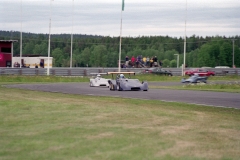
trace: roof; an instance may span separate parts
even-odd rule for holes
[[[0,42],[9,42],[13,43],[14,42],[18,42],[18,40],[0,40]]]
[[[24,57],[46,57],[48,56],[41,55],[29,54],[25,54],[21,56]],[[20,55],[16,55],[15,57],[20,57]]]

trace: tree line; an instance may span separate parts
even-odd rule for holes
[[[209,67],[222,66],[227,66],[232,67],[233,61],[233,49],[234,51],[234,63],[236,67],[240,67],[240,38],[238,35],[233,37],[218,36],[204,37],[194,35],[187,37],[186,52],[186,63],[188,67],[201,67],[205,66]],[[93,35],[73,34],[73,40],[72,63],[74,67],[118,67],[119,49],[119,45],[120,37],[114,37]],[[177,54],[179,54],[179,64],[183,64],[184,48],[184,41],[183,37],[155,36],[139,36],[137,37],[122,37],[121,50],[121,59],[123,62],[126,56],[130,57],[141,55],[147,57],[157,56],[158,60],[162,61],[164,67],[176,67],[177,63]],[[53,57],[53,67],[70,67],[71,37],[69,34],[53,34],[51,37],[51,51],[50,56]],[[35,55],[48,56],[48,34],[23,33],[22,42],[23,46],[22,50],[22,54],[26,56],[29,55]],[[18,40],[18,42],[14,43],[14,56],[19,56],[20,52],[20,33],[16,31],[0,31],[0,40],[7,40],[11,39]],[[233,44],[233,39],[234,41],[234,47]]]

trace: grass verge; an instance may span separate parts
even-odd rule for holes
[[[84,77],[86,76],[80,77],[52,76],[28,76],[8,75],[0,75],[0,82],[17,82],[21,83],[30,82],[89,82],[89,77]],[[141,81],[148,81],[150,82],[155,81],[153,82],[162,81],[176,81],[180,82],[182,78],[182,76],[167,76],[151,74],[136,74],[134,77],[134,75],[129,78],[136,78],[140,80]],[[208,80],[213,81],[217,80],[232,81],[238,81],[240,80],[240,76],[221,76],[215,77],[217,76],[211,76],[213,77],[209,77]],[[112,78],[112,75],[101,75],[105,78]],[[184,78],[188,78],[187,76]],[[128,77],[128,75],[125,76]]]
[[[60,82],[89,82],[89,78],[87,77],[76,77],[52,76],[26,76],[8,75],[1,75],[0,78],[0,82],[9,83],[30,83],[39,82],[37,83],[46,82],[55,82],[53,83]]]
[[[239,159],[240,155],[240,110],[191,105],[180,103],[168,103],[154,100],[150,101],[144,100],[86,96],[23,90],[0,87],[0,159],[65,159],[84,159],[88,160],[93,159],[112,159],[116,160],[129,159],[202,159]]]
[[[220,84],[216,83],[217,82],[212,82],[205,84],[206,83],[192,84],[184,84],[176,86],[149,86],[149,88],[160,89],[172,89],[189,90],[193,90],[208,91],[221,92],[225,92],[240,93],[240,81],[231,82],[228,82]]]

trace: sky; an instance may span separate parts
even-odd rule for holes
[[[195,36],[224,36],[228,37],[233,36],[240,35],[240,0],[125,0],[124,11],[122,11],[122,0],[0,0],[0,30],[9,31],[18,31],[34,33],[40,33],[49,34],[49,23],[51,18],[51,34],[78,34],[97,35],[114,37],[122,35],[124,37],[155,36],[159,36],[184,37],[185,32],[187,36],[197,35]],[[122,20],[122,31],[121,28],[121,18]]]

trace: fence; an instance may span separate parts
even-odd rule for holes
[[[102,67],[95,68],[87,67],[67,68],[63,68],[59,67],[57,68],[50,68],[50,75],[57,76],[89,76],[91,72],[92,73],[104,73],[109,72],[118,71],[118,68],[100,68]],[[40,75],[47,75],[47,69],[45,68],[0,68],[0,75],[27,75],[31,76]],[[216,76],[233,75],[240,75],[240,68],[211,68],[210,71],[215,71],[216,75]],[[168,70],[172,72],[173,76],[181,76],[182,74],[182,69],[180,68],[164,68],[162,69]],[[122,68],[121,71],[132,71],[136,73],[136,74],[140,73],[147,68]]]

